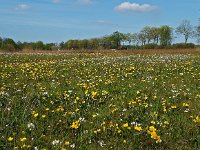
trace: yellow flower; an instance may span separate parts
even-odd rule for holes
[[[97,92],[92,91],[92,98],[94,98],[97,94]]]
[[[9,137],[8,140],[8,141],[12,142],[10,141],[13,141],[14,138],[13,137]]]
[[[140,126],[135,126],[134,128],[135,130],[140,132],[141,130],[142,132],[142,127]]]
[[[46,118],[46,115],[42,115],[42,118]]]
[[[163,108],[163,112],[166,112],[167,110],[165,106]]]
[[[200,119],[197,115],[197,117],[193,119],[193,122],[198,123],[200,123]]]
[[[86,90],[85,92],[86,96],[88,94],[88,90]]]
[[[174,109],[176,108],[178,108],[174,105],[170,107]]]
[[[152,132],[151,134],[151,138],[156,140],[156,143],[161,142],[160,136],[158,136],[156,132]]]
[[[78,129],[80,126],[80,121],[79,120],[74,122],[73,122],[71,126],[71,128]]]
[[[123,143],[126,143],[126,140],[123,140]]]
[[[65,141],[65,145],[70,145],[70,142],[69,141]]]
[[[155,120],[154,122],[152,119],[151,124],[154,124],[155,126]]]
[[[94,118],[98,115],[95,114],[93,114],[92,117]]]
[[[164,121],[164,124],[169,125],[169,122],[168,121]]]
[[[35,118],[38,117],[39,114],[38,113],[34,113],[33,115]]]
[[[128,127],[128,123],[126,123],[122,125],[124,126],[122,127],[126,127],[124,128]]]
[[[153,126],[150,126],[149,128],[149,132],[155,132],[156,130],[157,129]]]
[[[187,103],[183,103],[183,107],[189,107],[189,104]]]
[[[28,139],[25,137],[21,138],[20,139],[21,142],[24,142]]]
[[[157,133],[153,131],[154,132],[149,133],[151,134],[151,138],[153,139],[157,139]]]
[[[119,129],[118,132],[119,133],[123,132]]]

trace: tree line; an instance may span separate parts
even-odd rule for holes
[[[184,20],[178,27],[174,29],[168,25],[164,25],[159,27],[146,26],[142,28],[140,32],[136,33],[122,33],[117,31],[109,35],[104,36],[99,38],[95,38],[79,40],[77,39],[59,43],[43,43],[42,41],[32,42],[16,42],[10,38],[0,38],[0,50],[13,51],[26,49],[31,50],[62,50],[67,49],[74,50],[78,50],[109,49],[138,49],[171,48],[192,48],[196,46],[192,43],[188,43],[188,38],[196,38],[197,42],[200,43],[200,25],[194,28],[188,20]],[[176,38],[175,35],[184,37],[183,43],[172,44],[173,40]]]

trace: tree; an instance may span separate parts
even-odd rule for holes
[[[66,44],[62,41],[63,42],[59,43],[58,47],[60,47],[61,50],[63,50],[65,45]],[[58,48],[58,49],[59,49],[60,48]]]
[[[70,40],[66,42],[64,48],[69,49],[79,49],[80,47],[79,48],[80,44],[80,40]]]
[[[154,39],[154,28],[149,26],[145,26],[141,31],[141,32],[145,37],[148,44],[149,44],[152,39]]]
[[[113,47],[114,48],[120,49],[121,45],[121,42],[125,39],[125,35],[124,34],[117,31],[115,32],[111,35],[110,35],[109,39],[111,42],[111,44]]]
[[[197,42],[200,43],[200,25],[196,28],[196,32]]]
[[[0,36],[0,50],[2,48],[3,42],[3,40]]]
[[[142,32],[141,31],[138,35],[138,39],[141,43],[142,46],[146,44],[146,35]]]
[[[181,24],[176,28],[176,32],[177,34],[181,34],[184,35],[185,41],[185,45],[187,43],[188,39],[189,38],[193,36],[194,35],[193,26],[189,23],[191,22],[187,20],[183,20]]]
[[[164,46],[171,45],[171,44],[173,37],[173,31],[172,33],[173,29],[172,28],[166,25],[164,25],[159,28],[159,32],[160,38],[159,36],[160,41],[160,45]]]
[[[13,39],[9,38],[4,38],[2,41],[2,49],[6,51],[12,51],[19,50],[19,47],[18,46]]]
[[[97,38],[93,38],[89,40],[88,43],[88,48],[91,49],[98,49],[99,47],[100,40]]]
[[[126,35],[125,33],[126,40],[129,44],[130,45],[137,44],[138,39],[138,35],[135,33],[131,34],[133,33],[127,33]]]
[[[153,27],[151,28],[152,32],[153,39],[155,44],[158,44],[159,40],[160,32],[159,30],[161,30],[157,27]]]
[[[45,48],[45,46],[43,42],[41,41],[37,41],[37,42],[33,44],[33,49],[36,50],[44,50]]]

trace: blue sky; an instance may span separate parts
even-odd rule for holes
[[[168,25],[174,28],[178,26],[181,22],[181,21],[186,19],[190,21],[193,26],[198,25],[200,16],[200,0],[0,0],[0,36],[13,38],[16,41],[36,41],[41,40],[45,42],[57,42],[66,41],[70,39],[80,39],[96,37],[100,37],[118,31],[125,33],[137,33],[145,26],[155,26]],[[175,41],[183,40],[181,38]]]

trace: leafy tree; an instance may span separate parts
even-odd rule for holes
[[[17,43],[18,48],[21,50],[23,49],[23,43],[19,41]]]
[[[158,44],[159,40],[160,33],[160,29],[156,27],[153,27],[151,28],[152,32],[153,39],[155,44]]]
[[[18,46],[13,39],[9,38],[4,38],[2,42],[2,46],[1,46],[3,50],[8,51],[14,51],[19,50],[19,47]]]
[[[136,44],[138,39],[138,35],[135,33],[131,34],[133,33],[128,33],[123,35],[125,35],[126,40],[129,44],[130,45]]]
[[[177,34],[181,34],[184,35],[185,41],[185,45],[187,42],[189,37],[192,37],[194,35],[193,26],[189,23],[191,22],[187,20],[183,20],[181,24],[176,28],[176,32]]]
[[[79,47],[78,45],[79,49],[87,49],[88,47],[88,43],[89,43],[87,39],[83,39],[85,40],[79,40],[78,44],[79,42]]]
[[[166,25],[164,25],[160,27],[159,30],[159,34],[160,38],[159,36],[160,41],[160,45],[164,46],[171,45],[171,44],[173,37],[173,29],[170,27]]]
[[[51,50],[56,46],[55,43],[48,43],[43,46],[45,46],[45,50]]]
[[[141,31],[138,35],[138,39],[140,42],[142,46],[146,44],[146,35],[142,32]]]
[[[145,37],[148,44],[149,44],[152,39],[154,39],[154,30],[152,29],[155,29],[149,26],[145,26],[141,31],[141,32]]]
[[[61,50],[63,50],[65,45],[66,44],[62,41],[60,44],[59,42],[59,46]]]
[[[101,40],[97,38],[93,38],[89,40],[88,43],[88,48],[91,49],[99,49],[100,41]]]
[[[79,40],[70,40],[65,43],[65,48],[68,49],[79,49],[79,44],[80,46],[79,42],[80,44]]]
[[[121,42],[126,38],[124,34],[117,31],[115,32],[111,35],[110,35],[109,39],[113,47],[113,48],[120,49],[121,45]]]
[[[45,48],[45,46],[43,42],[41,41],[37,41],[37,42],[33,44],[33,50],[44,50]]]

